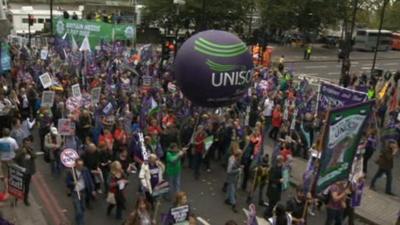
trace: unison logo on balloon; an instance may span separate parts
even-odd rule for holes
[[[182,46],[178,52],[175,60],[174,71],[177,83],[185,96],[190,100],[197,105],[209,107],[217,107],[229,105],[235,102],[245,94],[251,82],[253,65],[252,58],[245,43],[236,36],[225,31],[209,30],[197,34],[188,39]]]

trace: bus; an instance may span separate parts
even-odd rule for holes
[[[395,50],[400,50],[400,33],[393,33],[392,36],[392,49]]]
[[[38,31],[42,31],[46,23],[50,23],[50,11],[47,6],[40,6],[35,7],[31,6],[24,6],[20,7],[12,8],[8,11],[10,11],[11,19],[10,18],[13,28],[13,34],[28,34],[28,16],[29,14],[33,16],[33,24],[30,29],[32,34]],[[82,16],[82,6],[78,6],[73,9],[69,10],[68,11],[71,16],[74,13],[76,13],[80,19]],[[64,15],[61,10],[53,10],[53,16],[55,17]]]
[[[362,29],[363,30],[358,30],[355,37],[355,43],[353,47],[354,49],[368,51],[374,51],[376,47],[376,44],[379,31],[378,30]],[[392,47],[392,32],[390,31],[385,30],[381,30],[380,41],[378,49],[378,51],[387,51],[391,49]]]

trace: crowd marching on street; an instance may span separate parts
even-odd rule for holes
[[[319,208],[326,207],[326,225],[342,225],[346,219],[350,225],[354,224],[354,209],[362,204],[362,190],[369,185],[373,189],[386,174],[386,194],[392,195],[393,161],[398,152],[400,127],[399,86],[400,72],[379,77],[356,73],[341,80],[341,84],[314,84],[306,77],[299,79],[294,72],[286,68],[283,55],[274,69],[259,66],[254,69],[250,90],[245,96],[232,106],[221,108],[205,108],[194,105],[183,96],[174,80],[172,60],[161,60],[161,54],[154,45],[145,45],[135,48],[126,46],[122,42],[102,43],[100,49],[82,52],[58,38],[46,47],[47,55],[43,55],[40,46],[30,48],[16,43],[9,43],[13,68],[0,76],[0,124],[1,130],[0,146],[1,174],[6,194],[8,189],[7,181],[9,166],[14,163],[26,169],[24,176],[25,189],[23,203],[29,207],[29,189],[31,178],[35,176],[36,164],[46,162],[53,176],[65,177],[65,182],[74,210],[74,225],[84,225],[88,208],[96,208],[95,201],[106,201],[108,206],[104,216],[115,217],[117,224],[131,225],[180,224],[197,224],[195,211],[189,203],[190,197],[181,186],[183,168],[187,165],[191,169],[196,180],[208,176],[207,171],[216,170],[226,170],[226,177],[222,191],[226,192],[225,204],[238,214],[237,195],[245,193],[248,204],[256,203],[264,218],[274,225],[307,224],[307,218],[317,213]],[[324,133],[328,123],[328,111],[339,105],[331,98],[323,96],[323,85],[330,85],[334,88],[366,96],[365,101],[374,100],[373,112],[360,131],[360,139],[349,178],[339,179],[320,191],[316,179],[321,164],[325,163],[320,154],[325,144]],[[294,156],[309,161],[303,177],[303,184],[296,187],[295,195],[285,202],[280,199],[283,191],[289,189]],[[60,157],[64,149],[73,149],[80,155],[74,162],[74,170],[66,169]],[[138,193],[126,193],[126,187],[135,179],[139,181]],[[371,171],[368,166],[374,163],[371,157],[379,154],[378,171]],[[167,201],[171,208],[166,212],[159,212],[159,201]],[[137,194],[136,203],[126,201],[126,194]],[[32,145],[34,131],[38,134],[40,146]],[[304,54],[305,59],[310,59],[312,50],[309,46]],[[227,214],[226,224],[240,224],[241,221],[232,221]],[[343,138],[339,141],[344,145],[355,137]],[[126,212],[127,205],[135,205],[133,212]],[[370,184],[366,184],[366,176],[374,176]],[[216,162],[224,167],[210,167]],[[348,157],[333,154],[330,158]]]

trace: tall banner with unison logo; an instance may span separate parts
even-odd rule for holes
[[[366,93],[353,90],[325,82],[321,82],[320,88],[319,90],[320,96],[318,100],[319,101],[318,108],[318,112],[326,111],[330,108],[332,109],[346,106],[363,102],[367,100],[368,98]]]
[[[1,48],[0,49],[0,74],[4,73],[3,72],[11,69],[11,58],[9,52],[9,45],[3,42],[1,43],[0,44]]]
[[[53,21],[53,27],[57,36],[62,37],[66,34],[68,35],[72,35],[77,42],[81,43],[85,36],[89,36],[89,42],[92,48],[99,45],[101,41],[124,40],[133,40],[135,36],[136,30],[135,26],[130,24],[112,24],[87,20],[74,20],[66,19],[59,17]]]
[[[353,160],[355,156],[360,139],[367,120],[372,110],[373,101],[367,102],[333,110],[329,114],[323,138],[323,150],[320,161],[320,168],[319,177],[317,183],[317,192],[321,192],[334,182],[348,179],[351,169]]]

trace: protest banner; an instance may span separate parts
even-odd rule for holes
[[[90,45],[93,50],[95,46],[100,45],[101,41],[126,40],[133,40],[136,35],[136,27],[130,24],[114,24],[83,19],[79,20],[65,19],[62,17],[53,20],[53,26],[56,36],[61,37],[66,33],[73,36],[77,43],[81,43],[84,38],[88,35]]]
[[[72,90],[72,97],[79,98],[83,95],[81,95],[80,85],[79,84],[75,84],[71,86]]]
[[[14,196],[19,199],[24,199],[25,187],[25,182],[24,177],[25,171],[26,169],[17,165],[18,164],[10,164],[8,168],[8,193]]]
[[[2,71],[7,71],[11,69],[11,60],[9,48],[9,45],[3,42],[2,42],[0,46],[1,46],[0,51],[0,74],[4,72]]]
[[[353,90],[325,82],[321,82],[318,95],[318,112],[326,111],[330,108],[333,109],[363,102],[367,101],[368,97],[366,93]]]
[[[54,91],[45,91],[42,93],[41,106],[48,107],[52,107],[54,103],[55,93]]]
[[[48,74],[47,72],[39,76],[39,79],[44,89],[49,88],[51,85],[52,87],[52,79],[49,74],[49,72]]]
[[[373,101],[367,102],[336,109],[329,112],[326,127],[323,134],[322,151],[320,162],[320,169],[317,184],[317,192],[321,192],[334,182],[348,179],[351,171],[352,165],[362,133],[362,130],[365,125],[372,110]]]
[[[57,125],[59,134],[64,136],[68,136],[76,134],[75,133],[75,123],[69,119],[59,119]]]

